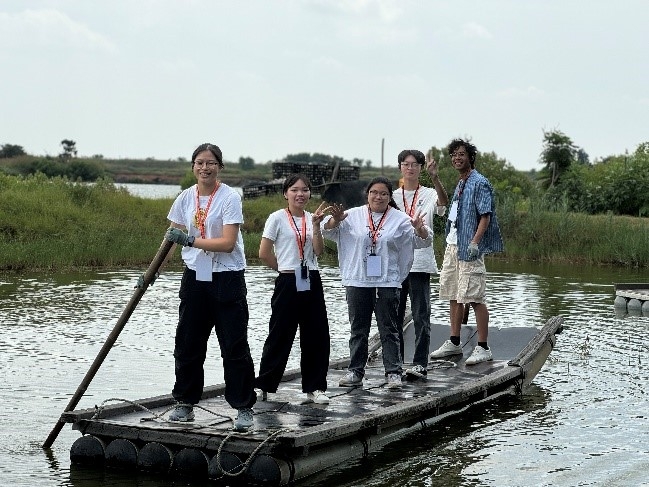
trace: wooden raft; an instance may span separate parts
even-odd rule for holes
[[[170,395],[142,399],[132,403],[109,404],[100,411],[89,409],[64,413],[62,419],[84,434],[71,447],[71,458],[74,463],[105,465],[213,479],[226,483],[284,485],[354,458],[364,457],[393,441],[465,410],[474,405],[506,395],[521,394],[542,367],[556,342],[556,335],[562,331],[562,317],[553,317],[540,329],[529,327],[490,329],[489,343],[494,355],[494,361],[465,367],[464,362],[476,345],[475,326],[462,326],[463,355],[430,362],[427,379],[404,382],[401,390],[387,389],[377,336],[370,343],[371,356],[362,388],[338,387],[338,381],[345,373],[348,359],[331,362],[328,377],[330,405],[303,404],[299,370],[288,370],[276,394],[268,394],[268,400],[255,403],[255,429],[246,433],[232,433],[231,425],[236,412],[224,401],[224,385],[206,387],[193,423],[170,423],[154,416],[166,416],[175,402]],[[431,326],[431,351],[449,337],[449,326]],[[404,330],[406,359],[412,360],[414,337],[412,326]]]

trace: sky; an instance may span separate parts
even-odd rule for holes
[[[16,144],[32,155],[58,155],[63,139],[75,140],[79,156],[114,158],[190,159],[193,150],[204,141],[220,145],[226,161],[238,161],[240,156],[251,157],[258,163],[280,160],[286,155],[307,151],[372,161],[373,166],[394,165],[400,150],[446,146],[454,137],[470,138],[480,152],[493,152],[519,170],[539,169],[544,131],[560,130],[588,153],[591,161],[630,151],[649,139],[649,1],[643,0],[153,0],[0,0],[0,145]]]

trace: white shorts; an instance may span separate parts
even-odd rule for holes
[[[486,269],[484,263],[484,256],[480,255],[476,260],[470,261],[458,261],[457,245],[448,244],[446,248],[439,280],[440,283],[439,294],[440,299],[457,301],[459,303],[484,303],[486,291]]]

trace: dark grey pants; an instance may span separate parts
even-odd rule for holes
[[[411,272],[402,284],[397,322],[401,324],[399,328],[400,350],[402,357],[404,356],[403,325],[408,295],[410,298],[415,334],[415,349],[414,353],[413,364],[427,367],[430,341],[430,318],[431,314],[430,297],[430,273]]]
[[[398,288],[376,287],[367,288],[347,286],[346,293],[351,331],[349,343],[350,349],[350,363],[348,370],[356,372],[360,377],[364,376],[368,355],[368,341],[370,330],[372,313],[375,314],[382,347],[382,355],[386,375],[393,373],[402,374],[402,359],[399,348],[399,337],[397,323],[397,316],[400,292]]]

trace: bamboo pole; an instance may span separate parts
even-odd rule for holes
[[[162,243],[153,260],[144,274],[144,285],[140,288],[135,289],[131,298],[92,364],[65,409],[63,413],[74,410],[74,409],[87,389],[124,327],[150,284],[155,278],[156,274],[164,262],[174,243],[165,239]],[[65,423],[62,419],[62,414],[42,446],[43,449],[49,449],[53,444]]]

